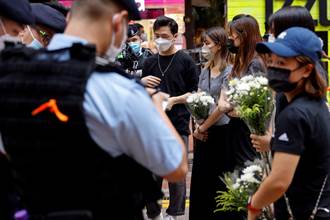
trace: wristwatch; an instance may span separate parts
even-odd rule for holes
[[[250,196],[248,201],[247,208],[249,211],[256,213],[258,213],[262,211],[262,209],[260,209],[253,207],[251,203],[252,201],[252,196]]]

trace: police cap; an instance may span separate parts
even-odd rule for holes
[[[130,24],[128,27],[127,37],[129,38],[133,37],[137,35],[140,35],[140,31],[139,30],[135,24]]]
[[[47,27],[52,29],[60,33],[64,32],[64,30],[66,26],[66,20],[63,14],[57,10],[47,5],[40,3],[31,3],[31,6],[33,14],[35,15],[36,23]]]
[[[0,15],[17,22],[21,24],[34,24],[35,20],[35,18],[31,10],[30,3],[26,0],[0,0]]]

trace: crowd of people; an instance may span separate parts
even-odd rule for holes
[[[69,10],[57,3],[30,3],[26,0],[0,0],[0,134],[0,219],[45,220],[144,220],[142,209],[146,209],[147,218],[155,220],[175,220],[186,214],[186,175],[188,171],[188,140],[191,133],[194,140],[193,162],[190,191],[189,220],[200,220],[257,219],[264,207],[274,204],[274,215],[277,220],[292,219],[303,220],[312,219],[325,220],[330,218],[330,115],[326,97],[328,75],[321,61],[323,43],[314,32],[315,24],[308,10],[300,6],[288,6],[274,13],[268,21],[269,29],[266,40],[262,38],[257,20],[249,14],[238,14],[223,27],[211,27],[203,33],[202,54],[206,61],[199,72],[191,56],[174,46],[178,35],[178,23],[171,18],[160,15],[153,24],[153,41],[148,43],[142,26],[128,21],[141,19],[134,0],[76,0]],[[226,94],[231,79],[244,77],[248,75],[265,75],[276,101],[276,107],[266,135],[251,134],[248,127],[227,99]],[[246,205],[247,213],[235,211],[227,212],[213,212],[216,208],[216,191],[227,191],[226,186],[218,177],[260,157],[258,153],[270,151],[273,157],[271,171]],[[205,121],[201,124],[195,123],[186,107],[186,100],[193,92],[205,92],[212,96],[216,104]],[[162,188],[163,178],[169,183],[169,206],[164,215],[160,202],[163,197]]]

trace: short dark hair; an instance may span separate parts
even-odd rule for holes
[[[167,26],[169,27],[171,32],[173,35],[178,33],[178,26],[177,22],[173,19],[165,16],[159,16],[154,23],[153,28],[154,32],[155,31],[162,27]]]
[[[310,13],[305,7],[301,6],[287,6],[277,11],[269,17],[268,23],[275,37],[276,37],[281,33],[287,29],[294,26],[303,27],[308,29],[314,32],[315,30],[315,24],[313,19]]]
[[[95,1],[87,0],[81,0],[77,1],[74,1],[72,5],[71,10],[72,17],[78,16],[80,17],[89,19],[94,20],[99,20],[110,14],[113,14],[115,9],[121,7],[118,3],[114,3],[114,0],[93,0]]]

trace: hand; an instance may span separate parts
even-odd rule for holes
[[[230,111],[234,109],[233,108],[231,104],[225,100],[221,99],[219,99],[218,103],[218,107],[219,111],[225,113]]]
[[[227,113],[228,116],[238,118],[239,117],[239,113],[235,110],[232,110]]]
[[[248,216],[247,220],[256,220],[258,216],[259,216],[261,212],[253,212],[249,210],[248,211]]]
[[[170,96],[166,93],[158,91],[155,90],[157,89],[146,88],[147,93],[150,95],[152,100],[154,104],[163,108],[163,103],[165,100],[166,102],[169,97]]]
[[[193,131],[193,136],[197,139],[201,141],[206,142],[206,141],[208,137],[208,133],[206,132],[201,132],[199,128],[197,126],[194,132]]]
[[[261,136],[259,135],[251,134],[250,137],[252,140],[253,147],[255,148],[257,152],[266,152],[270,150],[271,133],[267,132],[266,135]]]
[[[157,87],[159,85],[161,81],[161,79],[157,77],[153,76],[145,76],[147,77],[143,77],[141,80],[141,81],[146,87],[153,88]]]
[[[175,98],[172,97],[173,98],[169,97],[171,98],[168,98],[168,102],[166,107],[166,111],[170,111],[172,108],[176,103],[175,102]]]

